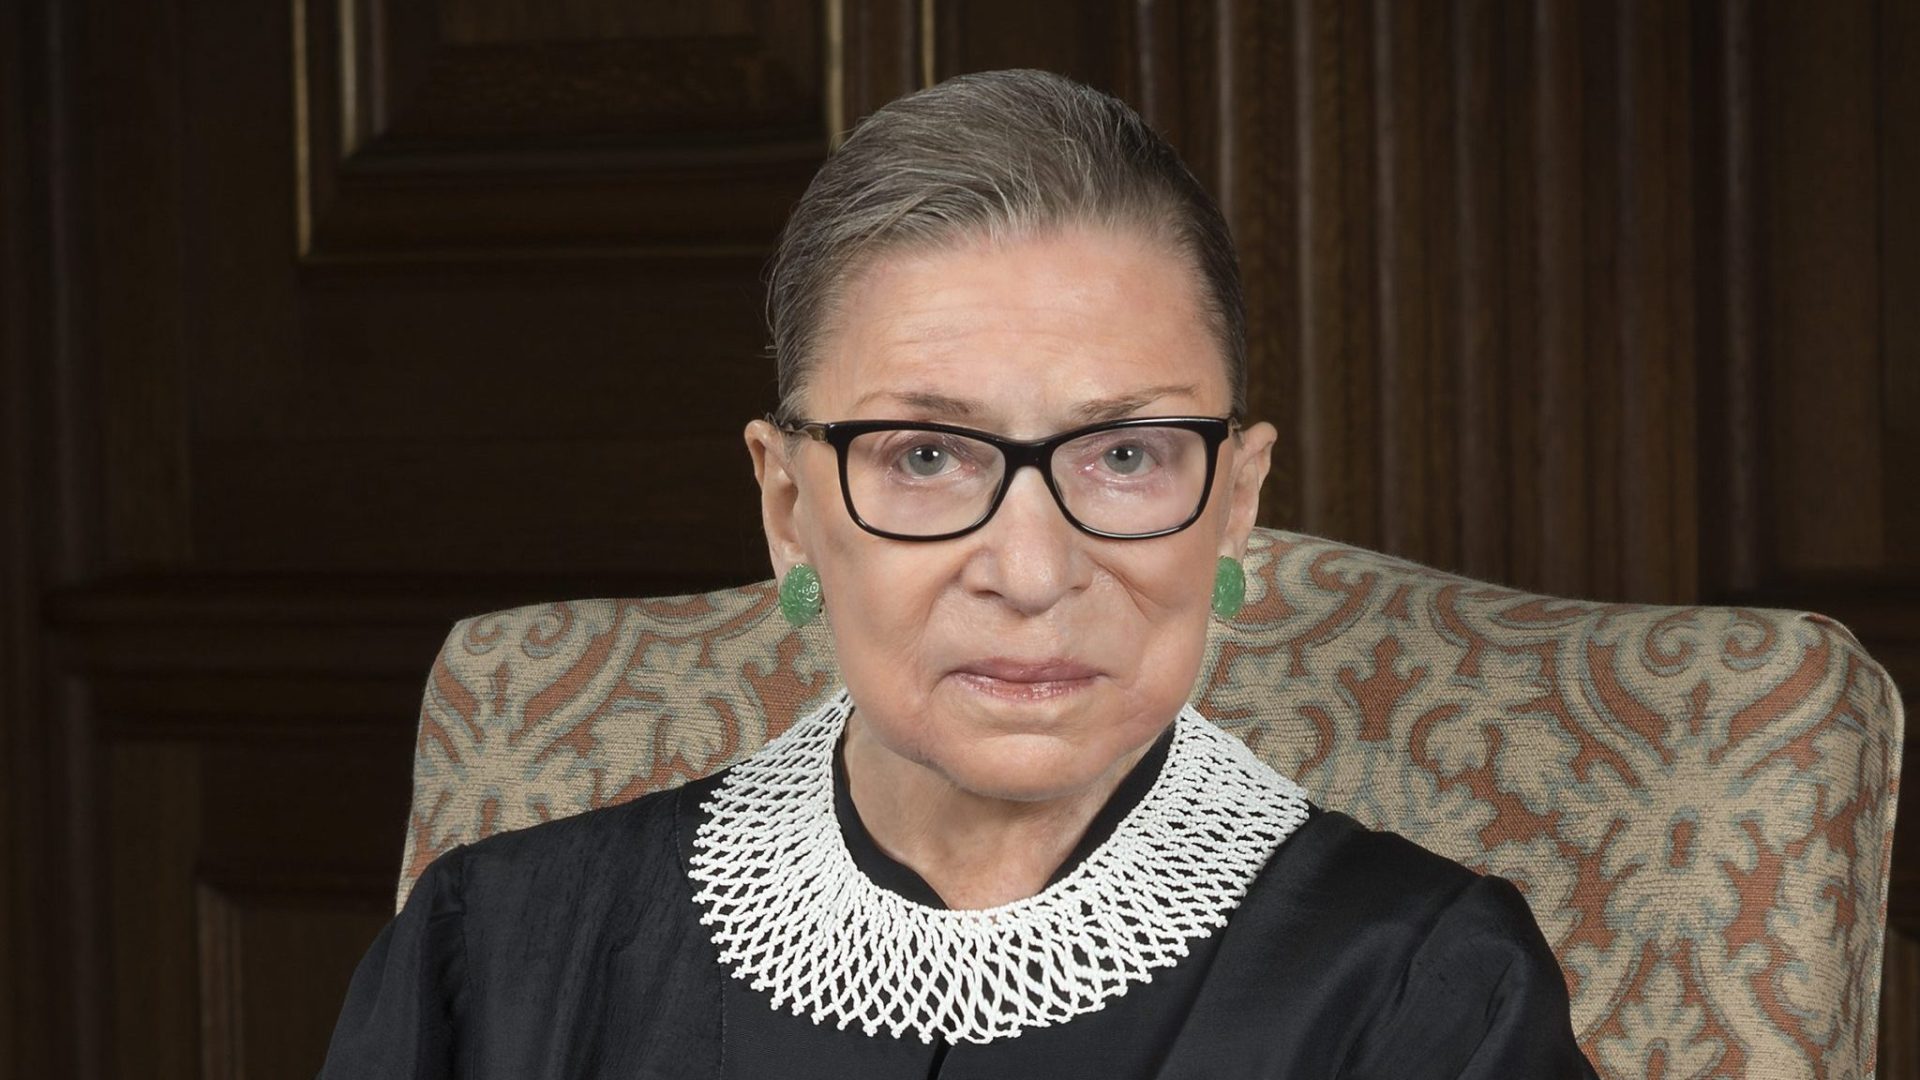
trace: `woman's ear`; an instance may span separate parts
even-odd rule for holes
[[[1271,423],[1261,422],[1241,430],[1235,450],[1228,491],[1229,510],[1221,554],[1238,558],[1243,557],[1253,528],[1257,521],[1261,488],[1271,467],[1272,452],[1277,439],[1277,430]]]
[[[753,420],[744,429],[744,438],[753,462],[755,476],[760,488],[763,525],[775,578],[780,577],[794,565],[807,560],[801,543],[799,486],[791,470],[788,436],[766,420]]]

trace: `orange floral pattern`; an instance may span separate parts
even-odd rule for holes
[[[1522,887],[1568,978],[1576,1032],[1602,1077],[1851,1078],[1871,1075],[1903,715],[1894,684],[1842,625],[1821,615],[1779,610],[1591,603],[1521,593],[1325,539],[1261,529],[1247,553],[1247,604],[1230,626],[1217,626],[1194,698],[1200,710],[1325,804]],[[458,844],[635,797],[708,774],[751,752],[838,684],[826,630],[792,630],[777,615],[771,582],[689,597],[561,602],[478,616],[455,625],[427,681],[416,751],[414,797],[398,899],[433,858]]]

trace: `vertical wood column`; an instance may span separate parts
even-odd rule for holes
[[[1697,539],[1694,248],[1694,24],[1683,12],[1624,10],[1558,3],[1349,4],[1298,0],[1277,12],[1269,5],[1225,4],[1222,83],[1233,92],[1221,189],[1242,247],[1254,329],[1254,400],[1285,432],[1266,519],[1549,593],[1673,600],[1694,594]]]

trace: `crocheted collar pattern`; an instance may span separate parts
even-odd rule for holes
[[[1271,854],[1308,816],[1306,793],[1188,705],[1179,714],[1164,766],[1146,794],[1079,865],[1036,895],[985,910],[948,910],[921,905],[875,884],[852,861],[835,814],[832,768],[836,745],[853,704],[845,689],[731,770],[704,805],[688,870],[721,964],[779,1008],[845,1029],[857,1023],[866,1034],[913,1032],[923,1041],[987,1043],[1095,1011],[1188,954],[1190,944],[1224,925]]]

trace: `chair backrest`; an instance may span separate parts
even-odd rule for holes
[[[1904,714],[1894,684],[1841,624],[1818,614],[1763,609],[1605,604],[1528,595],[1325,539],[1259,529],[1248,554],[1248,603],[1231,627],[1217,628],[1193,698],[1202,711],[1327,805],[1522,887],[1569,980],[1576,1032],[1602,1076],[1851,1077],[1870,1073]],[[777,615],[771,582],[696,596],[555,603],[478,616],[455,625],[430,675],[421,717],[400,900],[429,861],[458,843],[629,799],[708,774],[754,750],[837,684],[826,630],[791,631]]]

